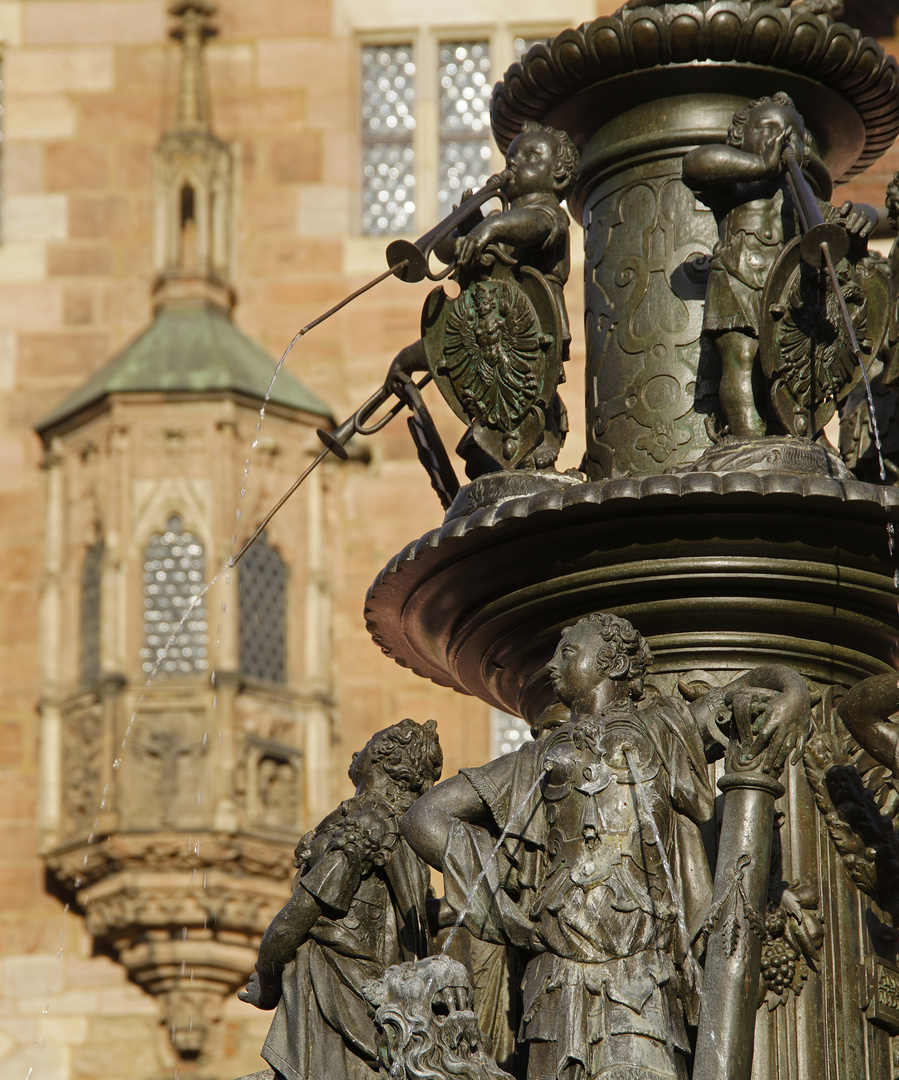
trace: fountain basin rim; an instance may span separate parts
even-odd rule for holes
[[[837,179],[844,180],[861,172],[881,156],[899,132],[899,66],[875,41],[849,25],[786,8],[756,7],[734,0],[706,0],[700,3],[683,3],[623,10],[563,32],[549,43],[533,45],[521,63],[512,64],[494,90],[490,109],[494,136],[503,153],[526,121],[542,121],[581,91],[629,72],[687,68],[698,62],[754,64],[803,75],[841,94],[858,111],[866,131],[866,142],[856,161]]]
[[[891,645],[899,635],[892,561],[887,558],[887,524],[899,521],[899,490],[824,476],[768,472],[694,472],[543,485],[543,490],[477,505],[466,515],[456,504],[455,515],[400,551],[373,581],[364,605],[367,628],[382,651],[415,674],[510,711],[517,711],[516,695],[547,660],[560,630],[593,609],[613,610],[632,619],[655,646],[685,633],[706,650],[727,638],[725,666],[741,667],[739,636],[771,642],[752,645],[753,656],[767,652],[767,662],[784,649],[805,654],[810,678],[826,666],[825,652],[846,684],[891,663]],[[663,665],[670,646],[663,646],[657,660]]]

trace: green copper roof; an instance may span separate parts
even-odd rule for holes
[[[274,362],[263,349],[240,332],[225,316],[207,308],[163,309],[149,328],[92,376],[35,426],[41,432],[111,394],[141,392],[184,393],[237,392],[263,400],[275,369]],[[275,404],[325,417],[331,417],[331,409],[283,368],[275,382],[269,401]]]

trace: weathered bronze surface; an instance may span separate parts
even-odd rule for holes
[[[698,1050],[695,1076],[748,1076],[744,1030],[753,1026],[770,865],[773,796],[783,790],[776,778],[790,752],[802,746],[809,719],[809,691],[799,674],[783,666],[759,667],[724,687],[685,697],[647,693],[646,675],[651,659],[646,642],[626,619],[594,613],[565,631],[548,667],[556,697],[571,709],[570,720],[518,751],[441,784],[415,803],[400,826],[413,848],[443,872],[448,901],[474,936],[515,948],[527,960],[522,985],[522,1036],[529,1048],[529,1076],[616,1075],[683,1077],[689,1048],[684,1019],[717,1032],[716,1055],[728,1058],[721,1070]],[[714,799],[702,746],[715,747],[732,726],[723,790],[727,790],[714,894],[703,836],[714,816]],[[704,977],[693,951],[697,937],[706,953]],[[494,835],[501,830],[502,847],[494,851]]]
[[[567,133],[531,123],[512,141],[497,190],[506,206],[500,213],[474,217],[465,208],[480,197],[465,200],[451,218],[460,224],[443,238],[454,247],[445,253],[461,291],[454,300],[440,287],[427,298],[422,315],[422,339],[397,354],[384,386],[396,388],[398,378],[427,368],[452,409],[469,427],[458,448],[470,479],[498,468],[551,468],[567,433],[567,414],[555,388],[563,381],[562,364],[567,360],[570,335],[563,291],[570,270],[569,219],[560,204],[572,188],[579,162],[577,151]],[[410,246],[399,240],[391,246],[397,256],[405,254]],[[423,238],[425,253],[437,244],[430,236]]]
[[[363,995],[363,984],[382,977],[389,966],[428,954],[428,935],[425,906],[428,874],[397,831],[397,820],[421,792],[439,779],[443,759],[432,721],[422,726],[408,719],[373,736],[363,750],[354,755],[349,774],[357,791],[297,844],[293,894],[269,926],[260,945],[256,971],[241,997],[259,1008],[277,1010],[262,1053],[278,1075],[297,1080],[314,1077],[354,1080],[369,1077],[379,1061],[378,1036]]]
[[[326,991],[287,972],[319,948],[344,958],[365,888],[400,919],[424,901],[399,892],[390,859],[355,874],[340,906],[319,885],[346,856],[328,817],[308,847],[318,852],[264,941],[249,998],[282,1014],[269,1045],[307,1045],[297,1026],[328,1024],[334,1054],[283,1075],[427,1077],[501,1077],[483,1032],[490,1032],[507,1074],[530,1080],[895,1080],[891,1037],[899,1031],[899,724],[897,554],[899,441],[880,438],[896,414],[899,240],[886,261],[867,249],[874,211],[830,200],[834,184],[869,166],[899,133],[899,68],[870,40],[837,21],[829,0],[703,0],[693,3],[631,3],[530,52],[495,89],[492,120],[508,169],[431,233],[387,256],[396,273],[431,277],[430,252],[452,265],[459,298],[435,290],[425,307],[422,339],[396,356],[378,401],[426,370],[469,430],[459,449],[472,482],[455,493],[439,479],[445,521],[398,554],[374,581],[366,600],[366,624],[383,651],[421,676],[528,719],[536,739],[515,752],[380,808],[370,837],[400,830],[413,851],[444,874],[446,897],[430,905],[431,931],[466,964],[475,987],[447,957],[405,962],[379,922],[353,964],[369,963]],[[566,427],[557,392],[569,337],[561,293],[569,255],[559,202],[564,196],[585,230],[587,436],[583,469],[560,475],[553,466]],[[484,218],[477,206],[498,189],[507,197],[502,211]],[[418,445],[432,477],[448,475],[430,454],[431,434]],[[344,813],[361,814],[370,796],[361,790]],[[839,414],[839,448],[821,432]],[[894,180],[887,201],[896,226],[899,188]]]

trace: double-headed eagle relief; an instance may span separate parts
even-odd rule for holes
[[[446,239],[445,256],[454,262],[452,274],[462,290],[452,301],[442,287],[434,290],[426,302],[422,317],[422,338],[397,356],[387,381],[422,370],[429,371],[451,408],[470,427],[457,448],[470,478],[499,469],[526,468],[546,469],[553,466],[567,432],[567,413],[557,393],[570,340],[563,290],[570,268],[569,217],[561,205],[576,178],[580,156],[565,132],[529,123],[510,146],[505,171],[497,178],[496,189],[504,201],[504,210],[485,216],[466,213],[465,200],[457,210],[459,225]]]
[[[511,283],[478,283],[454,302],[446,323],[444,341],[445,362],[437,369],[447,373],[466,413],[486,425],[502,431],[510,431],[517,427],[537,398],[539,389],[537,365],[543,361],[543,352],[552,342],[551,336],[540,332],[539,318],[524,292]]]
[[[423,339],[429,367],[442,391],[459,417],[471,424],[469,437],[498,467],[513,468],[543,445],[545,465],[554,462],[562,438],[550,410],[561,374],[560,316],[547,282],[534,268],[520,267],[517,272],[498,259],[489,277],[478,276],[451,302],[442,290],[436,290],[427,304]]]

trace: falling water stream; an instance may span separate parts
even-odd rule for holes
[[[233,549],[239,538],[236,529],[230,539],[232,554],[228,561],[192,599],[163,647],[157,649],[157,657],[129,719],[116,756],[111,766],[116,774],[122,765],[122,756],[127,746],[139,714],[145,703],[149,691],[153,686],[161,665],[188,618],[217,582],[225,575],[227,583],[236,560]],[[258,439],[275,384],[291,351],[299,339],[362,294],[388,278],[402,272],[409,263],[403,260],[350,294],[299,330],[290,341],[276,365],[259,411],[250,451],[257,449]],[[97,813],[88,835],[86,848],[95,843],[102,815],[109,805],[111,793],[108,783],[103,790]],[[251,468],[251,458],[249,454],[245,458],[235,517],[239,523],[242,516],[242,504],[246,494]],[[251,542],[257,538],[265,524],[285,500],[285,495],[242,549],[237,558],[244,553]],[[49,1014],[53,988],[48,988],[43,1015]],[[188,845],[198,857],[200,848],[199,840],[192,845],[188,836]],[[63,929],[57,959],[62,960]],[[90,860],[87,850],[82,861],[85,868]],[[314,461],[312,468],[327,454],[327,450]],[[30,1080],[35,1069],[30,1066],[26,1080]],[[217,708],[217,695],[213,694],[212,707]],[[224,619],[219,622],[218,633],[222,634]],[[223,601],[221,613],[224,617],[227,601]],[[214,688],[216,678],[214,670],[210,677]],[[196,794],[198,805],[203,797],[199,790]],[[83,882],[76,878],[76,887],[80,888]],[[203,877],[203,889],[206,889],[206,873]],[[69,912],[69,905],[65,904],[64,915]],[[204,746],[208,739],[208,733],[204,733]],[[295,491],[296,484],[287,495]]]
[[[477,890],[485,878],[502,845],[526,808],[533,794],[549,770],[545,767],[538,776],[508,820],[486,860],[482,869],[476,877],[466,897],[464,905],[458,914],[455,922],[452,927],[442,948],[442,954],[445,955],[450,947],[469,910]]]

